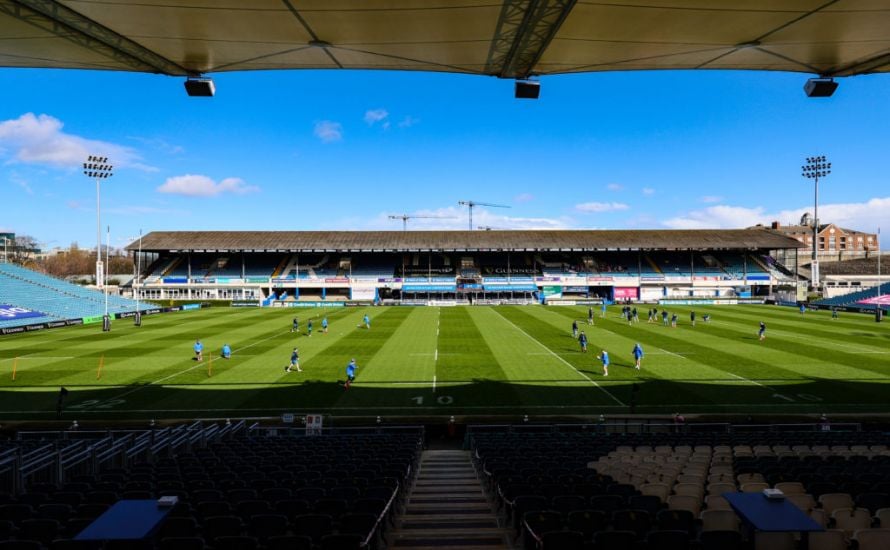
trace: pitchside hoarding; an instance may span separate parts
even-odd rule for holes
[[[0,320],[17,320],[21,319],[41,317],[45,316],[44,313],[21,307],[5,304],[0,304]]]

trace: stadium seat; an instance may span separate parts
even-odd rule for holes
[[[867,529],[871,527],[872,520],[869,510],[862,508],[837,508],[831,514],[832,521],[835,528],[844,531],[847,537],[850,537],[854,531],[862,529]]]
[[[197,537],[167,537],[160,540],[160,550],[205,550],[205,543],[203,538]]]
[[[361,536],[353,534],[330,534],[322,537],[320,546],[321,550],[361,550],[363,539]]]
[[[287,536],[271,537],[266,543],[266,548],[269,550],[311,550],[313,545],[312,538],[307,536],[285,535]]]
[[[857,545],[857,550],[885,550],[890,547],[890,529],[880,528],[875,529],[865,529],[854,532],[852,539]]]
[[[590,540],[595,533],[605,530],[607,524],[605,512],[594,510],[583,510],[571,512],[567,514],[566,525],[569,530],[578,531],[583,533],[586,540]]]
[[[829,515],[839,508],[854,508],[854,502],[851,496],[845,493],[827,493],[821,495],[818,499],[820,507]]]
[[[699,542],[701,546],[701,550],[740,550],[744,547],[741,533],[737,531],[702,531],[699,537]]]
[[[820,532],[814,532],[808,533],[808,550],[847,550],[847,538],[844,531],[831,529]]]
[[[541,550],[584,550],[584,544],[585,538],[583,533],[578,531],[552,531],[542,534]]]
[[[701,531],[739,531],[740,527],[740,521],[735,512],[728,510],[705,510],[700,513]]]
[[[685,531],[673,530],[657,530],[649,533],[646,538],[649,548],[656,548],[660,550],[686,550],[690,547],[689,533]]]
[[[593,538],[594,544],[597,550],[626,550],[633,547],[636,539],[636,534],[631,531],[601,531],[594,533]]]
[[[795,550],[796,546],[794,535],[786,532],[780,533],[756,531],[754,537],[756,550]]]

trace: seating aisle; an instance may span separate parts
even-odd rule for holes
[[[450,450],[428,450],[423,452],[420,470],[403,510],[396,520],[397,527],[389,537],[393,547],[405,550],[419,550],[449,548],[459,548],[465,550],[509,550],[509,531],[503,528],[492,508],[474,468],[468,451]]]

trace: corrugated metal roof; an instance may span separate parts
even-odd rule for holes
[[[0,34],[3,38],[0,66],[98,69],[188,75],[226,71],[285,69],[378,69],[437,71],[523,78],[532,75],[598,71],[672,69],[742,69],[791,71],[840,76],[890,71],[890,0],[609,0],[140,0],[0,0]]]
[[[186,250],[313,251],[360,252],[387,251],[536,250],[555,250],[578,251],[611,250],[767,249],[798,248],[804,246],[796,240],[765,229],[744,229],[740,230],[575,230],[459,231],[291,231],[260,232],[246,231],[158,231],[147,234],[142,240],[142,249],[150,251]],[[138,241],[126,247],[130,250],[138,249]]]

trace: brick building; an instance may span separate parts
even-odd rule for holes
[[[817,253],[819,262],[828,262],[870,257],[878,251],[879,244],[877,235],[841,227],[832,223],[819,224],[817,236]],[[806,248],[801,248],[797,252],[801,265],[807,264],[811,261],[813,241],[813,218],[807,213],[800,219],[800,224],[794,225],[783,225],[777,221],[770,223],[770,229],[784,235],[795,239],[804,244]]]

